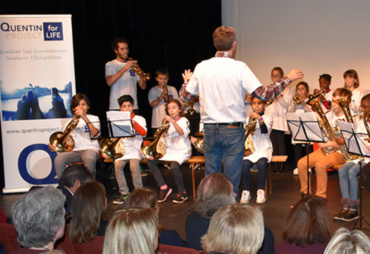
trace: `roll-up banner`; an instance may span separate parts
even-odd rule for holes
[[[75,91],[75,83],[71,15],[0,15],[0,76],[2,148],[4,163],[5,186],[3,192],[19,192],[26,191],[34,185],[42,185],[57,184],[57,179],[53,164],[56,154],[51,152],[48,148],[49,136],[56,131],[63,131],[63,127],[71,118],[69,107],[71,98]]]

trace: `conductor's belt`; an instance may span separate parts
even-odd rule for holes
[[[229,126],[238,127],[242,127],[245,125],[241,122],[234,122],[232,123],[204,123],[205,126],[217,126],[215,127],[222,126]]]

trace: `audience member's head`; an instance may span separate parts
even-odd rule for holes
[[[134,254],[139,253],[154,254],[158,246],[158,237],[157,226],[158,220],[154,210],[146,208],[142,209],[131,208],[126,210],[119,211],[109,224],[105,236],[103,253],[106,254],[117,253]]]
[[[224,206],[235,202],[235,195],[233,191],[233,185],[229,181],[225,175],[220,173],[212,173],[203,178],[198,187],[197,192],[197,198],[195,207],[195,211],[199,213],[202,217],[207,218],[211,218],[216,211],[220,208]]]
[[[262,212],[259,208],[236,203],[234,204],[230,204],[219,209],[212,218],[208,230],[207,234],[202,237],[202,246],[206,253],[224,253],[247,254],[254,254],[261,248],[264,237],[264,224]]]
[[[33,190],[24,195],[23,197],[16,201],[12,207],[12,212],[13,222],[18,235],[18,243],[25,248],[38,248],[48,250],[53,250],[55,241],[63,236],[65,223],[64,217],[65,211],[64,207],[65,197],[61,192],[61,191],[52,187],[45,187]]]
[[[287,221],[283,230],[283,239],[290,244],[298,246],[303,246],[311,245],[315,243],[327,243],[330,239],[331,234],[330,229],[330,216],[327,205],[327,201],[323,198],[315,196],[306,196],[299,201],[289,213]]]
[[[59,186],[61,187],[65,187],[71,191],[74,195],[79,186],[87,182],[95,180],[94,179],[94,177],[92,173],[82,164],[73,164],[69,166],[63,171],[63,172],[59,180]]]
[[[98,233],[101,220],[103,214],[107,207],[106,192],[104,186],[100,183],[96,181],[91,181],[93,182],[88,182],[80,186],[77,190],[74,197],[72,202],[71,217],[72,218],[69,227],[69,238],[72,243],[82,243],[91,241]]]
[[[158,196],[157,192],[153,189],[148,187],[140,187],[142,188],[137,188],[132,192],[128,198],[125,203],[125,207],[126,209],[133,208],[149,208],[154,209],[158,218],[159,218],[159,210],[160,210],[157,200],[158,202]]]
[[[324,254],[361,254],[370,253],[370,240],[368,236],[359,230],[355,230],[351,231],[347,229],[342,227],[337,230],[331,239],[325,250]]]

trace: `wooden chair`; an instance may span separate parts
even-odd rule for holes
[[[266,201],[267,199],[267,193],[272,194],[272,189],[271,172],[272,172],[271,167],[271,163],[274,162],[286,162],[288,157],[287,155],[273,155],[270,162],[268,166],[268,170],[266,180],[265,191]]]

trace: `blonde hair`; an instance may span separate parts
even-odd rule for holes
[[[326,248],[324,254],[353,254],[351,253],[361,254],[370,253],[370,241],[368,237],[362,231],[356,230],[351,231],[345,228],[339,228],[333,236]]]
[[[119,211],[109,224],[108,228],[107,228],[104,241],[103,254],[119,254],[123,253],[128,254],[135,254],[140,253],[151,254],[155,254],[154,244],[157,234],[157,226],[158,220],[153,209],[134,209],[132,208]]]
[[[224,251],[233,253],[244,254],[255,254],[261,248],[264,237],[264,222],[262,213],[260,209],[246,205],[241,205],[240,203],[236,203],[225,206],[217,211],[212,218],[208,230],[207,234],[202,237],[201,241],[203,250],[204,250],[208,253],[213,251],[216,252]]]

